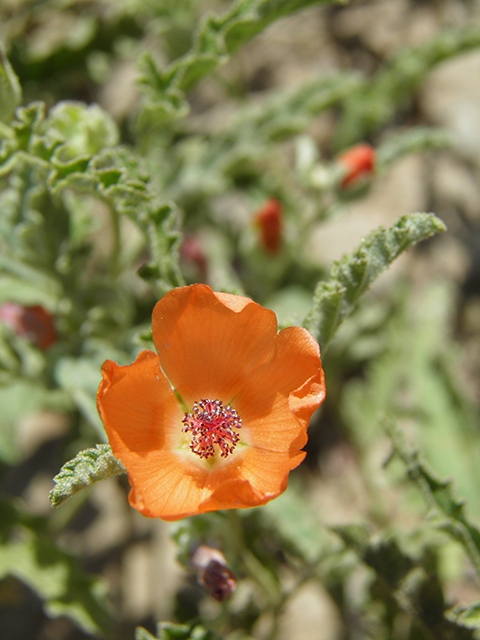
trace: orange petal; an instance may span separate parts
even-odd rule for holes
[[[200,508],[202,512],[222,509],[239,508],[247,508],[262,505],[275,498],[286,489],[290,470],[298,466],[305,457],[305,452],[300,451],[293,453],[285,452],[281,453],[261,450],[254,447],[247,447],[242,455],[242,459],[239,464],[233,461],[217,471],[212,472],[210,476],[211,496],[202,502]]]
[[[190,457],[191,453],[180,453],[173,451],[151,451],[146,458],[139,456],[130,456],[128,474],[132,488],[129,498],[130,504],[149,517],[159,517],[165,520],[177,520],[188,516],[220,509],[247,508],[261,505],[276,497],[286,489],[289,470],[298,466],[305,456],[305,452],[285,453],[275,453],[247,447],[234,459],[220,464],[212,470]]]
[[[309,332],[300,327],[287,327],[277,335],[274,342],[275,347],[270,357],[247,382],[233,402],[235,408],[242,420],[241,441],[268,451],[293,451],[301,449],[307,442],[306,428],[313,412],[318,408],[325,396],[325,383],[318,345]]]
[[[102,368],[103,379],[98,390],[97,401],[99,412],[104,424],[114,455],[122,461],[128,469],[131,457],[146,457],[150,451],[170,447],[178,442],[178,434],[181,430],[181,421],[183,413],[171,386],[160,369],[158,357],[153,351],[142,351],[132,365],[120,366],[111,361],[106,361]]]
[[[145,460],[139,457],[130,459],[129,472],[129,477],[132,488],[129,498],[130,504],[149,517],[159,517],[165,520],[176,520],[191,515],[200,513],[199,506],[202,501],[209,492],[204,487],[208,473],[207,469],[195,463],[194,459],[187,458],[195,454],[182,454],[171,451],[151,451]]]
[[[214,293],[207,285],[197,284],[172,290],[157,303],[153,313],[152,324],[153,336],[163,370],[172,384],[185,401],[190,404],[202,398],[218,399],[228,403],[244,383],[269,355],[277,330],[276,315],[245,297],[228,294]]]

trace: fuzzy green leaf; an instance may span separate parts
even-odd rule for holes
[[[228,61],[230,55],[276,20],[285,17],[311,5],[337,1],[339,0],[285,0],[281,2],[277,0],[236,0],[230,9],[220,16],[213,14],[207,14],[202,21],[195,35],[193,49],[163,70],[159,70],[150,55],[145,55],[141,62],[142,77],[139,79],[145,95],[144,107],[146,111],[154,111],[156,120],[183,116],[189,111],[185,98],[185,91],[219,66]]]
[[[398,111],[408,105],[412,95],[423,78],[440,63],[462,53],[480,46],[480,31],[476,25],[470,25],[463,29],[445,31],[418,47],[401,49],[386,65],[379,70],[373,78],[366,80],[363,89],[347,99],[345,105],[345,110],[336,134],[335,147],[340,150],[368,137],[382,126],[390,122]]]
[[[15,110],[21,102],[22,98],[22,91],[18,79],[11,66],[7,58],[3,44],[0,41],[0,122],[9,123],[13,115]]]
[[[401,217],[391,228],[380,227],[364,238],[356,251],[333,265],[329,280],[318,284],[315,291],[313,307],[303,324],[314,336],[323,348],[330,342],[339,326],[351,312],[361,296],[381,273],[404,251],[420,241],[428,238],[445,229],[444,223],[432,214],[420,213]]]
[[[54,479],[55,487],[51,490],[49,498],[53,507],[57,507],[80,490],[89,486],[93,483],[102,480],[121,474],[126,472],[123,466],[113,455],[109,445],[96,445],[96,447],[82,451],[73,459],[64,465]]]
[[[34,590],[43,601],[46,614],[51,617],[67,616],[88,634],[107,634],[112,628],[112,620],[108,613],[105,589],[101,583],[83,572],[75,558],[62,551],[45,538],[35,535],[30,531],[23,530],[21,534],[0,545],[0,581],[9,576],[13,576]]]
[[[399,429],[391,424],[387,425],[393,441],[395,453],[405,464],[409,478],[420,488],[431,510],[431,518],[436,527],[444,531],[461,544],[470,558],[478,574],[480,575],[480,530],[470,522],[465,512],[465,503],[454,496],[451,480],[441,480],[433,473],[421,459],[417,451],[409,450]]]

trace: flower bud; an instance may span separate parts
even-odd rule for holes
[[[17,303],[11,302],[6,302],[0,306],[0,320],[13,329],[18,336],[26,337],[31,343],[36,345],[40,350],[46,350],[56,341],[57,337],[53,317],[45,308],[39,305],[31,306],[23,306]]]
[[[218,550],[205,545],[200,545],[192,556],[192,564],[197,574],[198,582],[209,591],[210,595],[216,600],[221,602],[229,599],[235,590],[236,586],[236,580],[234,575],[227,565],[224,555]]]
[[[259,210],[254,214],[256,222],[260,229],[260,236],[261,242],[266,251],[273,255],[279,252],[282,239],[282,228],[283,206],[281,202],[275,198],[269,198]]]
[[[358,144],[347,150],[338,156],[336,160],[337,164],[341,165],[345,172],[340,187],[345,188],[357,184],[361,179],[370,175],[374,172],[376,161],[376,150],[371,146],[367,144]]]

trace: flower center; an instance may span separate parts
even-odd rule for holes
[[[192,413],[186,413],[182,420],[184,426],[181,432],[193,434],[190,446],[192,452],[205,459],[215,456],[215,445],[219,448],[221,457],[225,458],[232,454],[239,439],[239,435],[232,430],[241,428],[242,421],[233,407],[223,405],[222,401],[203,399],[194,403]]]

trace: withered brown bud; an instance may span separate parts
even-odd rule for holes
[[[207,589],[212,597],[218,601],[224,601],[230,598],[236,587],[236,580],[234,574],[228,567],[224,556],[219,550],[203,545],[197,548],[192,558],[192,564],[197,574],[198,582]]]

